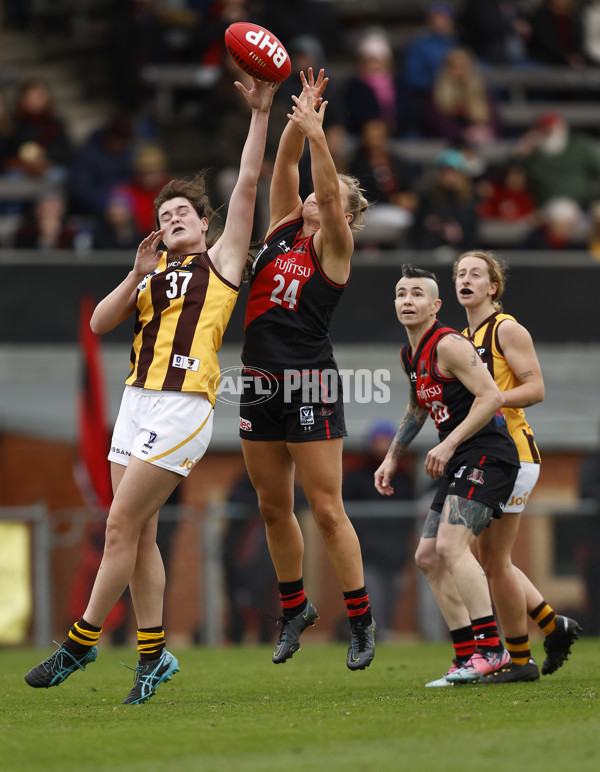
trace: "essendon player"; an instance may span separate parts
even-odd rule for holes
[[[397,433],[384,460],[375,474],[375,486],[380,494],[389,495],[394,491],[389,482],[396,470],[398,461],[429,416],[435,421],[440,441],[426,455],[425,470],[434,479],[440,481],[424,526],[415,560],[425,574],[451,633],[455,651],[454,663],[443,678],[429,685],[448,685],[456,681],[473,681],[507,666],[511,661],[499,638],[486,578],[470,547],[493,517],[500,517],[514,485],[519,466],[517,450],[505,427],[495,419],[503,403],[502,396],[472,343],[454,330],[443,325],[436,318],[441,305],[436,277],[431,272],[405,264],[402,277],[396,286],[395,305],[397,315],[407,332],[409,343],[401,352],[402,364],[410,383],[410,399]],[[457,609],[445,601],[455,591],[463,603]]]
[[[299,649],[301,633],[319,617],[315,608],[306,597],[303,582],[303,537],[294,513],[294,469],[298,471],[309,504],[344,593],[350,624],[350,644],[345,664],[352,670],[365,669],[374,658],[374,625],[364,578],[360,545],[342,502],[342,446],[345,430],[342,392],[328,331],[331,316],[349,278],[354,245],[352,231],[361,227],[361,214],[368,207],[355,179],[337,175],[322,127],[326,104],[321,97],[327,82],[321,69],[316,81],[310,68],[307,81],[301,72],[303,90],[282,134],[274,167],[270,193],[270,223],[267,237],[254,262],[246,318],[242,363],[249,373],[269,372],[273,382],[280,385],[269,400],[261,400],[253,378],[246,379],[240,405],[240,433],[247,470],[257,492],[270,552],[278,579],[282,610],[280,637],[272,657],[274,664],[285,662]],[[299,165],[306,138],[309,142],[314,192],[303,202],[299,195]],[[331,386],[331,373],[335,376],[335,395]]]

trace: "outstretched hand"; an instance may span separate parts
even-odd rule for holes
[[[291,114],[286,115],[304,135],[308,136],[312,129],[322,129],[325,112],[328,102],[323,100],[322,95],[329,81],[324,75],[324,69],[320,70],[315,81],[313,70],[308,68],[308,79],[302,70],[300,74],[303,87],[300,97],[292,96],[294,103]]]
[[[279,86],[279,83],[267,82],[253,78],[253,86],[250,90],[246,89],[241,82],[235,80],[234,85],[237,89],[244,97],[251,108],[263,112],[268,112],[271,107],[273,97]]]
[[[328,102],[322,100],[317,108],[314,107],[311,100],[302,94],[300,98],[292,96],[295,104],[292,109],[292,113],[287,116],[304,135],[309,136],[312,131],[322,129],[325,112]]]
[[[309,136],[313,132],[322,130],[322,126],[326,109],[328,102],[322,100],[319,96],[316,101],[313,94],[310,89],[303,91],[300,97],[292,96],[294,103],[291,114],[286,115],[304,135]]]
[[[312,99],[315,108],[321,104],[322,100],[322,95],[328,83],[329,78],[325,77],[323,68],[319,72],[316,81],[315,81],[312,67],[308,67],[308,80],[303,71],[300,72],[300,76],[303,89],[302,94],[306,96],[309,100]]]
[[[151,232],[139,245],[136,255],[134,269],[142,278],[152,273],[156,269],[159,260],[159,256],[156,252],[158,246],[164,234],[164,229]]]

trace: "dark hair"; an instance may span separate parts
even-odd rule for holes
[[[207,171],[196,174],[191,180],[181,179],[172,180],[165,185],[154,201],[154,212],[156,224],[160,227],[158,216],[160,207],[167,201],[180,197],[187,199],[200,218],[206,217],[209,221],[209,228],[207,234],[207,247],[214,243],[216,234],[210,232],[211,225],[216,213],[211,204],[206,191],[206,185]]]
[[[434,273],[425,269],[417,267],[413,264],[402,264],[402,278],[424,278],[431,279],[439,286],[438,279]]]

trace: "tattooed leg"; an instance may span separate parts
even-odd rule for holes
[[[436,540],[440,519],[440,513],[433,510],[429,510],[424,524],[421,538],[416,552],[415,559],[417,565],[426,578],[440,610],[449,629],[456,630],[470,625],[469,615],[447,566],[441,558],[436,549],[437,544]]]
[[[440,521],[441,513],[433,510],[429,510],[424,523],[422,533],[422,538],[427,539],[435,539],[437,536]]]
[[[460,524],[464,526],[472,532],[474,536],[478,536],[491,521],[493,514],[493,509],[489,506],[477,501],[467,499],[457,496],[447,496],[442,513],[441,520],[447,522],[452,525]]]
[[[453,579],[457,589],[471,619],[492,615],[491,600],[487,581],[483,570],[471,551],[471,546],[477,535],[490,521],[492,514],[491,507],[478,502],[451,495],[446,498],[442,512],[437,541],[437,550]]]

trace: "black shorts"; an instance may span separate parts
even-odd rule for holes
[[[507,502],[510,498],[519,470],[519,466],[513,466],[503,461],[499,461],[491,457],[483,456],[479,450],[470,454],[464,453],[458,462],[450,464],[445,477],[441,480],[430,508],[438,513],[442,511],[445,499],[449,495],[454,495],[467,499],[471,499],[482,503],[492,508],[494,517],[499,518]]]
[[[240,399],[240,437],[247,440],[266,441],[306,442],[340,438],[347,435],[344,417],[342,382],[336,369],[308,371],[300,378],[290,381],[283,379],[261,377],[245,378]]]

